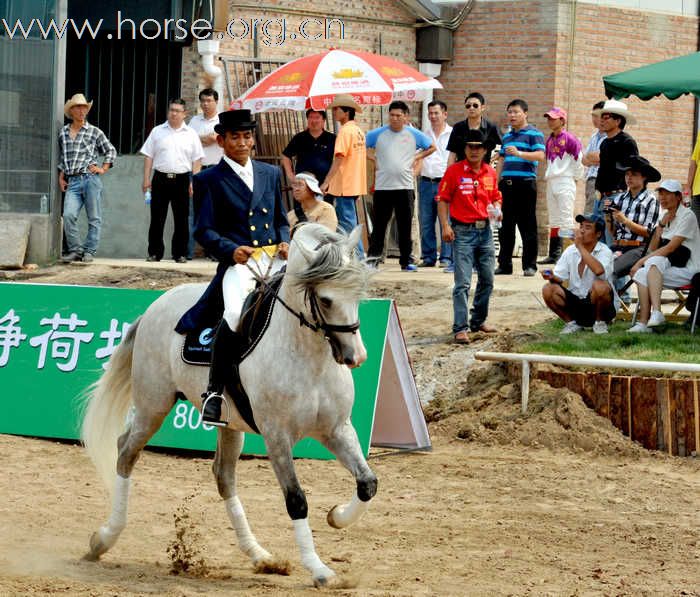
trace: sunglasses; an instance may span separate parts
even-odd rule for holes
[[[470,108],[475,108],[475,109],[480,107],[480,104],[478,103],[465,103],[465,108],[469,109]]]
[[[606,120],[611,118],[615,119],[619,119],[620,117],[616,115],[609,113],[602,113],[600,116],[600,118]]]

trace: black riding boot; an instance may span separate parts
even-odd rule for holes
[[[241,341],[240,335],[236,332],[231,330],[226,321],[222,319],[218,327],[212,347],[212,359],[207,390],[202,396],[203,404],[202,419],[204,423],[217,426],[227,426],[228,420],[221,420],[221,410],[223,399],[223,393],[233,361],[237,360]]]
[[[548,257],[537,262],[539,264],[556,264],[562,252],[562,239],[558,236],[550,237],[549,242],[549,252]]]

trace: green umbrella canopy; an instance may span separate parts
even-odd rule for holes
[[[672,101],[684,94],[693,94],[700,98],[700,52],[694,53],[603,77],[606,95],[611,98],[620,99],[631,95],[635,95],[644,101],[662,94]]]

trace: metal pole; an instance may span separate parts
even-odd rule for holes
[[[526,414],[527,410],[529,395],[530,369],[530,365],[528,361],[524,360],[522,361],[521,382],[521,411],[523,415]]]

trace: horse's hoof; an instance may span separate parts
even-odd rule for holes
[[[316,588],[335,589],[351,589],[358,586],[358,579],[347,578],[343,576],[338,576],[333,573],[331,576],[322,576],[314,579],[314,585]]]
[[[107,552],[109,548],[104,545],[102,541],[98,532],[94,532],[90,538],[89,544],[90,546],[90,551],[84,555],[82,559],[86,561],[92,561],[90,562],[98,561],[103,554]]]
[[[290,562],[287,560],[263,559],[254,563],[254,572],[260,574],[275,574],[287,576],[291,574],[292,567]]]
[[[330,526],[334,528],[339,529],[343,528],[343,526],[338,524],[335,520],[335,512],[338,507],[338,505],[336,505],[328,512],[327,517],[327,522]]]

